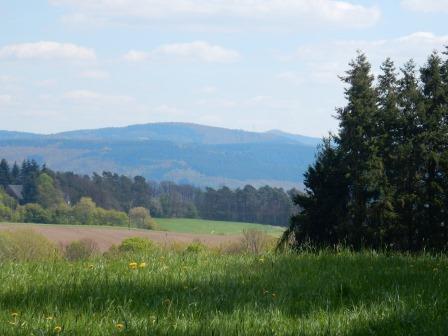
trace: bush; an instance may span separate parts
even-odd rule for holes
[[[117,249],[121,252],[130,253],[135,253],[148,252],[155,249],[155,246],[153,242],[147,239],[138,237],[132,237],[134,238],[129,238],[122,241],[122,242]]]
[[[262,231],[252,229],[243,231],[243,235],[242,239],[238,242],[233,242],[226,244],[221,245],[219,249],[221,253],[230,254],[240,254],[245,253],[256,254],[260,254],[269,250],[275,250],[277,243],[277,239],[268,235]]]
[[[12,215],[13,211],[8,207],[0,203],[0,222],[3,221],[9,221],[12,219]]]
[[[89,258],[99,251],[98,246],[96,242],[90,239],[83,239],[78,241],[74,241],[65,247],[65,258],[70,261],[84,260]]]
[[[122,212],[114,210],[106,210],[101,208],[97,208],[95,217],[93,219],[95,223],[95,224],[99,225],[122,226],[126,226],[128,222],[128,218],[124,212]]]
[[[25,261],[46,260],[60,256],[59,255],[57,248],[43,236],[30,229],[21,229],[23,230],[8,231],[0,232],[0,261]]]
[[[155,229],[157,225],[151,216],[149,210],[143,207],[134,207],[136,208],[132,208],[129,212],[129,221],[130,219],[132,225],[139,228],[147,229],[151,230]]]
[[[190,253],[201,253],[207,251],[207,247],[205,245],[198,241],[194,241],[194,242],[187,246],[185,250],[185,252]]]
[[[31,204],[26,204],[24,207],[24,212],[23,219],[25,223],[51,223],[52,219],[51,212],[43,208],[39,204],[29,203]]]
[[[242,244],[246,251],[252,253],[256,254],[260,254],[266,246],[268,241],[267,236],[264,232],[257,230],[252,229],[250,230],[244,230],[243,233]]]

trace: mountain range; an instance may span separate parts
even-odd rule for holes
[[[141,175],[151,180],[160,181],[164,180],[213,187],[224,185],[231,187],[239,187],[249,183],[255,186],[270,185],[288,188],[301,186],[304,171],[313,160],[321,139],[287,133],[276,130],[261,133],[184,123],[152,123],[132,126],[73,131],[47,135],[21,132],[0,131],[0,157],[19,162],[25,159],[34,159],[40,163],[44,163],[53,170],[90,174],[94,172],[110,171],[131,176]]]

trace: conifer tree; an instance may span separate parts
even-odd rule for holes
[[[397,230],[401,231],[402,246],[409,250],[413,250],[417,249],[417,238],[418,228],[416,214],[416,208],[420,201],[418,194],[418,185],[422,177],[420,167],[422,153],[421,149],[424,108],[423,96],[420,90],[417,76],[415,63],[411,60],[404,65],[401,70],[402,77],[399,81],[398,96],[400,111],[398,119],[399,124],[397,141],[398,145],[397,150],[397,176],[401,178],[396,183],[396,192],[395,201],[397,213],[400,217],[399,227]]]
[[[374,78],[371,72],[371,66],[364,54],[359,53],[356,59],[350,63],[350,68],[341,80],[349,86],[345,90],[345,96],[347,100],[347,106],[338,110],[338,118],[340,122],[340,128],[339,135],[336,139],[343,156],[343,164],[346,171],[345,175],[349,178],[348,193],[349,191],[348,209],[347,225],[352,236],[352,241],[355,247],[360,247],[367,238],[363,232],[367,224],[366,220],[368,211],[368,206],[376,196],[372,186],[378,183],[378,174],[373,174],[373,171],[381,170],[381,164],[378,159],[375,140],[377,107],[377,95],[373,84]]]
[[[7,185],[11,183],[11,177],[10,170],[8,162],[4,159],[3,158],[0,162],[0,186],[6,187]]]

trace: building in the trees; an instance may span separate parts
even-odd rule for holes
[[[6,191],[10,196],[15,198],[16,200],[21,201],[23,200],[23,185],[7,185],[6,187]]]

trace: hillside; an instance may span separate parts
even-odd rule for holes
[[[105,170],[130,175],[142,175],[149,179],[160,181],[167,180],[204,186],[214,186],[225,185],[236,187],[250,183],[256,186],[267,184],[284,187],[299,187],[303,172],[314,159],[315,149],[320,139],[274,131],[260,133],[181,123],[155,123],[157,124],[135,125],[126,127],[76,131],[47,135],[0,131],[0,157],[13,161],[20,161],[27,158],[32,158],[56,170],[89,174]]]

